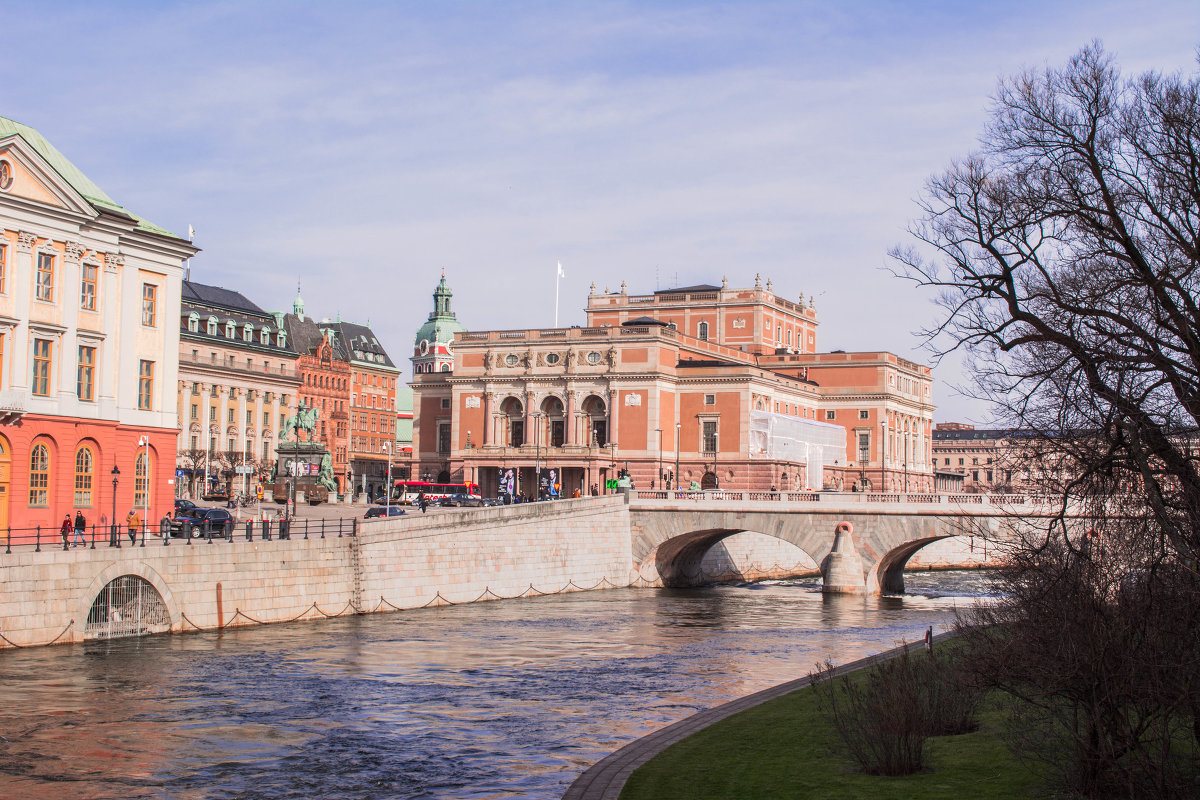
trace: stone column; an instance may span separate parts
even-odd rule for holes
[[[482,444],[486,446],[492,442],[494,438],[493,426],[496,424],[493,418],[493,396],[491,392],[485,390],[483,393],[483,416],[484,422],[482,434]]]
[[[823,593],[864,594],[866,586],[861,558],[854,545],[852,536],[853,528],[849,522],[841,522],[836,526],[834,543],[832,551],[822,564]]]
[[[564,445],[571,445],[575,443],[576,439],[574,429],[575,425],[574,414],[575,396],[568,383],[564,391],[566,402],[564,412]]]
[[[608,441],[612,442],[616,441],[619,447],[621,444],[617,438],[619,392],[615,387],[608,390],[609,399],[608,420]]]

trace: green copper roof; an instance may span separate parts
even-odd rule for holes
[[[415,337],[415,341],[418,345],[422,340],[427,340],[432,343],[448,343],[453,340],[455,333],[466,331],[465,327],[457,319],[450,307],[452,293],[447,284],[444,273],[433,295],[435,308],[426,321],[418,330]]]
[[[85,175],[43,136],[33,128],[0,116],[0,139],[6,138],[12,135],[18,135],[39,153],[56,172],[90,203],[99,208],[123,214],[135,219],[142,230],[172,236],[177,235],[138,216],[116,203],[96,184]]]

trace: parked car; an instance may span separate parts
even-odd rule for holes
[[[483,498],[482,505],[486,507],[499,506],[504,505],[504,502],[499,498]]]
[[[193,501],[183,498],[175,498],[174,503],[174,508],[177,513],[188,509],[192,509],[197,507]]]
[[[447,496],[441,503],[442,506],[451,507],[482,507],[484,504],[483,498],[477,495],[472,495],[464,493],[457,493]]]
[[[364,518],[369,519],[373,518],[390,517],[405,515],[405,510],[397,506],[377,506],[367,509]]]
[[[223,508],[212,508],[195,507],[179,510],[171,523],[171,536],[198,538],[205,536],[206,531],[210,537],[217,536],[225,536],[232,532],[235,521],[228,511]]]

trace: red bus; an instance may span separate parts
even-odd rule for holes
[[[394,502],[409,505],[415,504],[419,493],[423,492],[426,500],[443,499],[453,494],[467,494],[479,497],[481,493],[479,485],[472,483],[436,483],[424,481],[402,480],[395,480],[392,498]]]

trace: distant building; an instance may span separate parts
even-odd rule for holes
[[[351,378],[349,396],[349,487],[353,493],[376,497],[383,493],[390,454],[394,466],[397,462],[395,450],[396,424],[396,389],[400,372],[368,325],[338,321],[321,325],[333,331],[349,361]]]
[[[0,117],[0,528],[35,526],[57,528],[64,516],[82,512],[90,525],[111,522],[114,511],[122,521],[132,507],[153,520],[171,509],[178,434],[177,402],[179,330],[175,321],[185,260],[198,251],[188,241],[133,214],[114,201],[33,128]]]
[[[810,302],[785,300],[757,280],[752,288],[703,285],[639,295],[591,290],[585,328],[455,332],[434,362],[430,323],[452,318],[444,275],[434,295],[435,311],[418,335],[414,356],[414,471],[425,477],[478,482],[490,494],[512,485],[531,496],[541,476],[542,490],[587,493],[628,472],[639,490],[669,486],[760,490],[931,491],[931,370],[889,353],[817,353],[817,313]]]
[[[1012,431],[1005,429],[977,429],[971,425],[955,422],[937,423],[934,429],[932,456],[937,472],[960,476],[959,490],[974,493],[1008,492],[1014,490],[1015,442]],[[1026,481],[1018,474],[1016,481],[1023,489]],[[947,488],[954,484],[948,481]]]
[[[351,383],[350,359],[333,328],[326,324],[320,324],[305,315],[304,302],[298,291],[291,314],[276,313],[277,323],[286,330],[292,346],[298,354],[297,364],[300,380],[300,403],[307,408],[317,408],[318,414],[315,437],[330,452],[333,471],[339,494],[347,492],[351,483],[349,452],[349,414]],[[295,442],[295,436],[290,431],[289,439]]]
[[[178,446],[178,496],[193,498],[209,492],[251,491],[269,476],[285,418],[295,412],[301,380],[296,366],[297,354],[277,319],[236,291],[184,280],[180,309],[178,414],[182,422]]]

